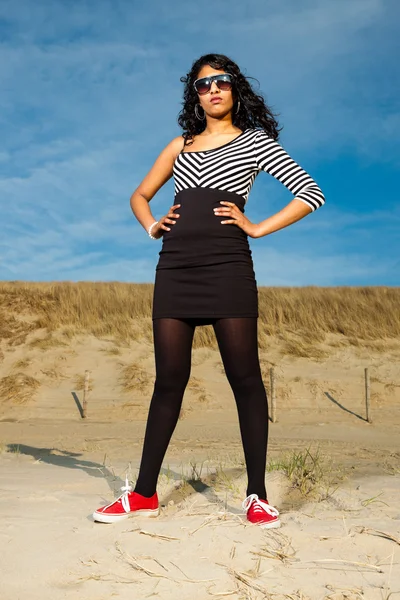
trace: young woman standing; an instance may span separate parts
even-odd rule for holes
[[[151,169],[131,197],[131,209],[152,239],[163,239],[156,272],[153,303],[153,325],[156,379],[150,406],[139,473],[134,492],[128,485],[119,498],[107,506],[98,509],[93,515],[96,521],[114,522],[136,514],[156,516],[159,510],[156,486],[163,459],[178,419],[184,392],[190,376],[193,334],[197,325],[212,324],[226,373],[236,401],[248,477],[247,498],[242,502],[248,520],[265,528],[280,527],[279,512],[268,503],[265,485],[266,454],[268,435],[268,404],[260,370],[257,338],[258,294],[248,238],[260,238],[295,223],[321,206],[326,201],[318,185],[278,144],[278,123],[261,96],[256,94],[235,62],[223,55],[209,54],[197,59],[185,79],[184,102],[178,121],[184,134],[172,140],[161,153]],[[260,171],[265,171],[280,181],[293,193],[294,199],[280,211],[259,223],[251,223],[243,212],[254,180]],[[174,204],[166,215],[156,221],[148,205],[156,193],[173,175],[175,183]]]

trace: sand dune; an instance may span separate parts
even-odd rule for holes
[[[245,522],[241,508],[246,482],[235,404],[210,332],[199,332],[194,350],[192,372],[178,424],[164,462],[158,490],[163,509],[158,519],[133,518],[111,526],[94,523],[90,514],[117,495],[126,475],[135,483],[154,378],[154,360],[147,311],[151,288],[142,289],[142,315],[129,316],[129,287],[103,286],[98,299],[91,287],[39,288],[6,284],[0,292],[2,298],[0,356],[0,600],[146,598],[203,600],[207,598],[335,600],[345,599],[386,600],[400,594],[400,445],[398,431],[400,420],[400,343],[395,331],[389,332],[390,314],[386,311],[385,322],[375,319],[371,339],[367,340],[374,306],[395,307],[395,294],[350,293],[346,313],[348,334],[342,335],[320,322],[304,343],[290,331],[300,320],[304,328],[312,319],[306,312],[308,294],[287,292],[282,336],[264,321],[260,349],[263,378],[270,393],[270,370],[273,366],[276,382],[277,422],[271,423],[267,480],[269,499],[281,512],[282,528],[265,532]],[[332,293],[330,299],[317,290],[309,291],[315,302],[330,304],[333,324],[339,296]],[[81,419],[83,375],[90,373],[87,419]],[[366,422],[364,368],[369,368],[371,390],[370,423]],[[101,312],[115,305],[113,331],[102,331]],[[359,310],[354,318],[361,335],[359,339],[351,328],[351,304],[357,296]],[[367,323],[363,327],[361,308],[369,303]],[[301,304],[303,313],[296,315],[294,309]],[[79,325],[74,309],[82,315]]]

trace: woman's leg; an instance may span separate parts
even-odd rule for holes
[[[257,323],[257,318],[227,318],[216,320],[214,328],[226,374],[232,389],[236,401],[248,477],[247,495],[256,494],[262,499],[266,499],[265,478],[267,443],[268,439],[268,408],[266,392],[261,375],[258,352]]]
[[[150,497],[155,493],[158,476],[168,445],[178,420],[184,392],[190,376],[192,343],[195,327],[190,321],[168,318],[153,320],[153,328],[156,374],[154,390],[150,405],[146,429],[142,456],[138,479],[134,491],[146,497]]]

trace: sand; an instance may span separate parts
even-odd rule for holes
[[[205,349],[195,350],[192,376],[198,380],[185,395],[183,412],[164,463],[158,490],[162,508],[158,519],[133,518],[111,525],[93,523],[92,511],[117,496],[126,474],[134,482],[137,473],[150,390],[125,395],[118,385],[118,368],[134,359],[152,373],[153,359],[149,345],[125,348],[115,357],[102,352],[109,342],[84,337],[67,348],[56,348],[46,353],[21,347],[5,355],[0,375],[11,373],[17,360],[29,358],[27,372],[41,381],[41,388],[32,400],[22,405],[4,402],[0,405],[0,600],[147,598],[203,600],[207,598],[258,599],[384,599],[400,597],[400,457],[398,396],[399,366],[390,356],[363,354],[360,349],[332,352],[326,360],[314,363],[304,359],[280,358],[272,351],[263,355],[266,368],[275,364],[277,378],[278,422],[270,424],[269,459],[277,460],[288,452],[319,452],[326,463],[326,479],[317,495],[302,495],[279,468],[266,474],[269,499],[281,512],[282,527],[278,530],[262,530],[246,522],[241,508],[246,482],[237,419],[230,391],[216,351]],[[93,382],[87,419],[82,421],[72,391],[81,402],[82,392],[74,389],[73,380],[89,368]],[[363,400],[363,367],[372,368],[372,424],[366,423]]]

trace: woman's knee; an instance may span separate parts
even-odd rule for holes
[[[154,391],[159,395],[182,394],[185,390],[190,377],[190,373],[185,372],[177,373],[170,372],[170,373],[157,374],[154,387]]]
[[[235,394],[246,395],[254,394],[255,392],[264,391],[265,393],[265,387],[260,373],[255,373],[251,374],[247,374],[246,376],[239,376],[236,374],[228,376],[228,380],[232,389]]]

